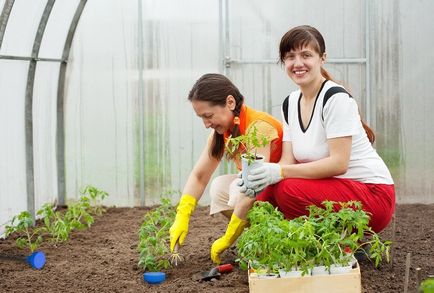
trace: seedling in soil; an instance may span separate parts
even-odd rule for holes
[[[21,249],[28,247],[28,248],[32,254],[43,241],[41,234],[40,228],[33,228],[33,220],[29,212],[23,210],[18,216],[14,216],[11,221],[11,225],[6,225],[6,231],[5,236],[7,237],[13,233],[21,233],[25,235],[19,236],[16,241],[17,246]]]
[[[172,224],[176,214],[174,208],[171,204],[169,199],[162,199],[162,205],[145,214],[144,219],[139,232],[139,242],[138,249],[140,254],[138,265],[144,269],[145,271],[156,272],[169,268],[171,264],[169,260],[170,255],[170,251],[168,246],[170,238],[169,228]]]
[[[101,203],[108,195],[108,193],[93,186],[89,185],[88,185],[81,191],[82,197],[88,197],[90,200],[90,212],[96,215],[102,215],[105,211],[105,210]]]
[[[73,203],[69,205],[64,217],[64,220],[71,226],[71,230],[76,229],[82,229],[90,226],[94,223],[94,219],[90,212],[90,200],[87,196],[82,196],[78,202]]]
[[[44,266],[45,262],[45,254],[41,251],[36,251],[37,247],[41,244],[43,240],[40,228],[33,228],[33,220],[29,212],[23,210],[18,216],[14,216],[11,221],[11,225],[6,225],[6,231],[5,236],[7,237],[13,233],[17,233],[24,234],[23,236],[19,236],[16,240],[17,247],[21,249],[27,247],[32,254],[28,256],[18,256],[0,255],[0,259],[7,260],[21,261],[26,262],[36,269],[40,269]]]
[[[36,214],[42,216],[44,225],[41,229],[42,232],[47,233],[51,236],[51,240],[56,243],[61,242],[67,241],[69,239],[69,235],[71,231],[71,227],[68,221],[65,221],[63,216],[61,212],[55,210],[51,204],[47,203],[42,206],[42,208]]]
[[[182,262],[183,261],[183,257],[182,256],[179,252],[179,245],[177,242],[174,247],[174,249],[169,258],[171,265],[176,266],[178,265],[178,262]]]

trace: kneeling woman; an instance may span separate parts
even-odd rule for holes
[[[370,226],[377,232],[383,230],[390,222],[395,206],[394,184],[388,168],[372,146],[375,137],[370,129],[361,120],[356,102],[343,87],[333,82],[322,66],[326,58],[324,39],[316,29],[310,26],[299,26],[290,30],[282,37],[280,45],[280,60],[291,80],[299,86],[299,90],[292,92],[282,106],[284,134],[283,138],[282,157],[279,163],[266,163],[262,168],[254,169],[248,179],[253,182],[255,192],[263,191],[257,196],[257,200],[268,201],[279,208],[289,220],[307,213],[306,207],[310,205],[320,206],[323,201],[360,201],[365,211],[371,214]]]
[[[177,242],[182,245],[188,232],[189,220],[213,173],[219,164],[224,154],[226,141],[229,136],[235,137],[245,134],[255,127],[259,135],[267,137],[270,143],[262,148],[255,150],[260,154],[264,156],[264,160],[268,162],[278,162],[281,156],[282,126],[280,122],[269,114],[252,109],[244,104],[244,98],[235,85],[225,76],[218,74],[206,74],[197,81],[191,90],[188,98],[191,102],[196,115],[202,119],[205,127],[212,129],[208,142],[190,174],[183,190],[183,194],[178,205],[175,221],[170,229],[171,247],[172,252]],[[211,250],[211,257],[214,262],[220,263],[219,254],[231,245],[242,232],[247,223],[244,214],[237,214],[237,208],[252,200],[240,194],[239,181],[236,174],[227,174],[215,178],[211,184],[210,189],[211,204],[210,213],[214,214],[220,212],[230,219],[225,235],[213,243]],[[239,161],[235,160],[239,170],[242,168]]]

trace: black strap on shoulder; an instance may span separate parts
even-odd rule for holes
[[[351,94],[348,93],[344,88],[336,86],[329,88],[324,95],[322,108],[324,111],[324,108],[327,102],[334,94],[339,93],[344,93],[348,94],[350,98],[352,98]],[[324,122],[324,116],[322,112],[322,119]]]
[[[352,98],[351,94],[350,94],[343,88],[338,86],[334,86],[334,87],[329,88],[324,95],[323,104],[323,109],[328,100],[335,94],[338,93],[344,93],[348,94],[350,98]],[[282,109],[286,123],[288,124],[288,112],[289,96],[287,96],[284,101],[282,105]],[[324,117],[322,112],[322,120],[324,120]]]
[[[288,124],[288,110],[289,96],[287,96],[284,101],[282,105],[282,109],[284,116],[284,118],[287,124]]]

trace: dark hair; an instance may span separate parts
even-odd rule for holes
[[[224,106],[229,95],[233,96],[236,102],[235,110],[233,110],[234,116],[239,116],[244,100],[243,96],[235,85],[226,77],[224,75],[209,73],[200,77],[193,86],[189,93],[188,98],[189,102],[196,101],[203,101],[210,102],[213,106],[217,105]],[[214,131],[214,134],[211,145],[210,156],[220,160],[223,156],[225,148],[224,136]],[[232,131],[232,138],[240,135],[239,125],[235,125]]]
[[[306,46],[311,45],[318,54],[322,57],[326,50],[324,40],[320,32],[315,28],[311,26],[306,25],[302,25],[293,28],[282,36],[279,48],[280,54],[280,62],[284,63],[285,56],[287,52],[294,50],[303,48]]]
[[[311,26],[307,25],[301,25],[293,28],[283,35],[280,42],[279,49],[280,56],[279,59],[280,63],[283,65],[286,53],[290,52],[290,51],[303,48],[308,45],[312,46],[315,51],[322,57],[326,51],[325,42],[323,37],[319,31],[315,28]],[[369,140],[372,144],[375,140],[375,135],[374,133],[365,122],[361,118],[361,122]],[[333,80],[330,74],[321,66],[321,72],[322,76],[328,80]]]

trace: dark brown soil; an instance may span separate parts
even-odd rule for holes
[[[47,256],[47,263],[41,271],[33,270],[26,264],[0,260],[0,292],[249,292],[247,274],[236,266],[232,273],[222,275],[221,279],[207,282],[197,282],[198,274],[214,267],[208,255],[213,241],[225,232],[226,222],[222,216],[209,217],[209,207],[202,207],[197,209],[192,218],[190,226],[190,232],[181,251],[185,259],[183,263],[176,268],[168,270],[168,279],[160,285],[151,285],[144,283],[142,276],[143,272],[137,265],[137,256],[138,228],[142,221],[143,214],[150,209],[140,208],[110,208],[107,213],[100,217],[89,230],[73,233],[71,240],[56,247],[51,244],[44,244],[42,248]],[[411,263],[409,292],[416,292],[417,275],[416,268],[421,268],[419,276],[421,281],[434,273],[434,205],[399,205],[396,212],[395,225],[391,224],[382,234],[384,238],[394,240],[392,262],[376,270],[370,262],[361,262],[363,292],[404,292],[405,261],[407,253],[411,253]],[[0,254],[24,254],[16,248],[13,239],[0,240]],[[222,255],[224,262],[235,263],[235,248],[233,247]],[[393,239],[393,226],[395,226],[395,239]]]

